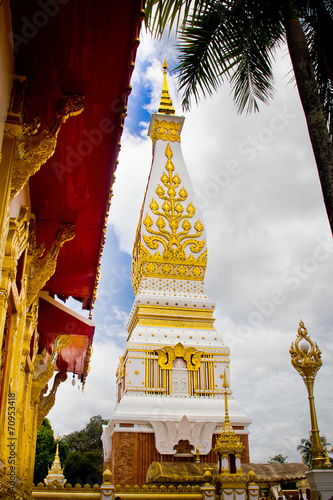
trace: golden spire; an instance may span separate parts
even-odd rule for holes
[[[61,471],[62,474],[62,472],[59,454],[59,442],[60,438],[59,437],[59,432],[56,441],[56,451],[54,460],[52,466],[50,470],[52,472],[57,472]]]
[[[213,450],[217,453],[228,450],[233,451],[238,451],[241,453],[245,446],[241,443],[240,438],[236,435],[234,430],[230,421],[228,409],[228,399],[227,390],[229,387],[225,371],[224,369],[223,382],[222,387],[224,388],[225,410],[225,419],[220,436],[216,439],[216,444]]]
[[[224,369],[223,385],[222,383],[222,385],[224,389],[225,409],[225,419],[222,431],[222,433],[230,433],[234,434],[234,431],[231,424],[229,416],[228,407],[228,399],[227,390],[229,387],[229,383],[228,385],[226,374]]]
[[[173,106],[172,101],[170,97],[169,92],[167,80],[168,64],[167,65],[166,60],[165,58],[162,67],[163,75],[163,83],[161,99],[160,104],[160,108],[158,109],[158,113],[169,115],[171,115],[175,114],[175,110]]]
[[[324,468],[332,468],[332,466],[328,453],[326,445],[324,449],[325,460],[324,464]]]

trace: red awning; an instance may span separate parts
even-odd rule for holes
[[[105,1],[81,0],[42,2],[38,0],[11,0],[16,74],[27,77],[27,92],[29,100],[28,121],[39,113],[42,124],[40,130],[48,125],[54,112],[57,100],[67,94],[84,95],[84,111],[78,116],[72,117],[62,124],[55,153],[29,181],[32,213],[37,217],[37,244],[44,243],[48,251],[62,223],[76,224],[76,237],[61,248],[55,272],[43,289],[63,297],[71,296],[81,300],[83,308],[90,309],[95,297],[95,290],[98,283],[100,260],[106,229],[106,218],[110,197],[110,189],[113,182],[126,108],[127,98],[131,88],[129,84],[134,65],[142,16],[140,0]]]
[[[77,374],[79,379],[86,376],[88,365],[87,367],[88,350],[92,343],[95,327],[95,323],[58,302],[52,298],[45,292],[41,292],[39,302],[38,328],[39,336],[39,353],[46,349],[48,354],[51,355],[56,338],[60,335],[67,334],[71,336],[71,342],[69,346],[61,350],[56,362],[56,371],[63,371]]]

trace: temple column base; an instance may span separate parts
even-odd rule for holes
[[[312,470],[306,473],[307,478],[310,488],[310,496],[311,500],[328,500],[332,497],[333,487],[333,470],[326,470]]]
[[[251,500],[259,500],[260,496],[260,489],[258,485],[259,484],[251,483],[248,486],[248,499]]]
[[[215,497],[215,493],[216,489],[214,485],[205,485],[201,487],[202,495],[203,500],[213,500]]]
[[[101,500],[113,500],[114,498],[114,485],[106,485],[102,484],[100,487],[101,495]]]

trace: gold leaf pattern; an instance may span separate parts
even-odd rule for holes
[[[149,207],[152,213],[158,217],[153,221],[150,215],[142,213],[140,218],[147,232],[141,234],[141,221],[139,225],[133,255],[133,270],[132,277],[134,292],[136,292],[143,276],[196,280],[203,280],[207,261],[207,249],[204,249],[206,243],[202,236],[204,227],[200,219],[194,220],[191,224],[190,220],[194,217],[196,210],[191,201],[185,205],[185,201],[188,197],[188,193],[184,187],[172,161],[173,153],[168,142],[165,151],[167,161],[160,179],[165,189],[159,183],[155,191],[158,197],[151,200]],[[157,251],[151,255],[147,248]],[[161,255],[161,244],[164,250]]]

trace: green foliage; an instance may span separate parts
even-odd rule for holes
[[[68,483],[74,485],[78,483],[82,485],[89,484],[92,486],[95,484],[102,484],[103,462],[103,458],[101,452],[98,450],[84,452],[74,451],[69,454],[66,460],[64,468],[64,475],[66,478]]]
[[[271,456],[268,462],[269,463],[276,463],[274,462],[281,463],[286,463],[288,457],[286,456],[281,455],[283,454],[279,454],[272,457]]]
[[[76,483],[93,485],[102,483],[103,464],[103,458],[101,437],[102,433],[102,426],[107,424],[108,420],[102,419],[101,415],[97,415],[92,417],[86,426],[82,430],[73,432],[63,437],[62,443],[65,444],[69,452],[64,465],[64,475],[68,483],[75,485]]]
[[[301,444],[297,446],[297,450],[301,453],[303,463],[310,467],[311,465],[312,456],[311,445],[312,440],[312,436],[310,433],[310,437],[309,439],[303,438],[301,440]]]
[[[51,465],[54,459],[55,453],[55,443],[52,429],[49,421],[46,417],[37,432],[36,453],[35,459],[34,478],[34,484],[39,484],[37,483],[42,482],[48,473],[48,469]]]
[[[102,419],[101,414],[90,418],[88,423],[82,430],[73,432],[63,437],[59,442],[59,455],[61,463],[64,468],[64,475],[68,483],[75,485],[76,483],[93,485],[102,483],[103,463],[103,458],[101,437],[102,433],[102,426],[107,424],[108,420]],[[56,444],[52,428],[48,419],[44,419],[42,424],[37,433],[36,457],[35,461],[34,484],[44,481],[52,464],[55,456]]]
[[[312,449],[311,451],[312,443],[312,435],[310,432],[309,437],[309,439],[303,438],[301,439],[301,443],[297,447],[297,451],[299,451],[302,457],[302,459],[303,463],[310,467],[311,467],[312,459]],[[327,443],[325,437],[321,436],[320,439],[324,448],[326,446],[330,446],[330,443]],[[331,462],[333,463],[332,460],[331,458]]]

